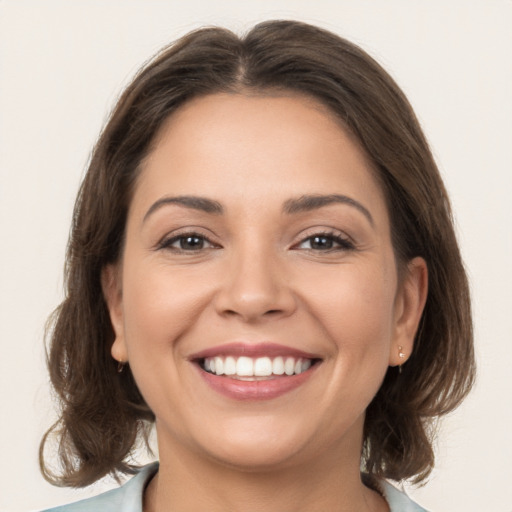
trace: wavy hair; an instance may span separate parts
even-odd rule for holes
[[[120,374],[110,352],[114,336],[101,286],[101,269],[120,258],[128,209],[141,164],[164,121],[191,98],[222,92],[261,94],[276,92],[300,93],[323,103],[357,139],[369,157],[386,196],[391,222],[393,248],[399,266],[416,256],[424,257],[429,269],[429,293],[412,354],[400,375],[396,368],[389,368],[383,383],[366,412],[361,468],[372,478],[412,479],[419,484],[430,473],[434,462],[432,443],[437,418],[454,409],[470,390],[475,372],[470,301],[467,279],[454,232],[449,199],[430,150],[411,107],[401,90],[381,66],[359,47],[324,29],[294,21],[270,21],[259,24],[242,37],[222,28],[204,28],[188,34],[161,51],[136,76],[119,99],[95,147],[75,205],[65,269],[66,296],[50,320],[48,332],[48,365],[53,386],[60,403],[60,418],[45,435],[40,446],[40,463],[44,477],[58,485],[85,486],[108,474],[130,473],[135,470],[130,457],[137,439],[146,436],[154,416],[141,395],[129,369]],[[54,473],[45,459],[45,444],[54,433],[58,437],[60,470]]]

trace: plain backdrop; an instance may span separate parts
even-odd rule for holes
[[[258,21],[274,18],[291,18],[315,23],[357,42],[388,69],[407,94],[424,127],[452,198],[458,233],[471,281],[479,372],[477,386],[465,404],[444,421],[437,443],[437,466],[426,486],[408,491],[422,506],[437,512],[512,512],[512,399],[512,335],[512,0],[258,0],[179,0],[0,0],[0,498],[1,512],[34,510],[97,493],[114,484],[111,480],[80,491],[53,488],[39,475],[37,458],[39,438],[55,417],[44,361],[43,334],[45,319],[62,298],[62,268],[73,202],[93,144],[119,92],[142,63],[163,45],[199,26],[216,24],[242,32]]]

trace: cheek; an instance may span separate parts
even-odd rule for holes
[[[125,275],[123,295],[123,301],[127,347],[129,352],[137,352],[137,358],[147,359],[160,357],[163,352],[176,351],[180,337],[187,333],[193,326],[208,299],[208,292],[204,286],[198,286],[193,276],[184,272],[171,272],[161,264],[149,264],[134,266],[128,264],[125,269]]]
[[[341,352],[346,356],[339,359],[347,364],[356,362],[352,359],[359,359],[361,363],[377,363],[385,359],[386,365],[393,331],[394,304],[396,277],[392,266],[385,261],[377,265],[348,265],[340,267],[330,274],[316,277],[314,289],[310,287],[309,295],[312,312],[322,326],[333,343],[337,353]]]
[[[160,263],[151,262],[135,265],[127,261],[124,270],[123,307],[125,340],[130,366],[137,384],[149,407],[160,417],[171,415],[175,419],[174,428],[179,430],[180,418],[182,412],[188,408],[186,394],[172,390],[182,390],[187,377],[182,363],[186,358],[186,350],[191,350],[185,341],[196,327],[206,305],[210,302],[209,292],[205,287],[200,285],[190,273],[172,271]]]

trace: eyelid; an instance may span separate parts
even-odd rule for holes
[[[154,250],[173,250],[176,252],[182,252],[193,253],[193,250],[188,251],[178,248],[172,247],[172,244],[183,238],[190,237],[195,237],[203,239],[209,246],[196,251],[199,252],[214,248],[221,248],[220,244],[213,241],[211,236],[205,234],[201,228],[195,227],[184,227],[166,234],[159,240],[155,246]]]
[[[317,252],[326,252],[356,250],[356,245],[352,238],[344,232],[337,229],[321,228],[313,228],[308,232],[302,233],[299,241],[294,243],[291,248],[293,250],[300,250],[300,245],[309,240],[315,237],[324,237],[332,240],[339,245],[335,248],[320,250],[322,249],[302,249]]]
[[[329,252],[354,250],[357,248],[353,239],[344,232],[338,229],[317,227],[308,229],[304,231],[298,236],[298,240],[291,245],[290,250],[303,250],[317,252]],[[215,248],[221,248],[223,247],[212,239],[216,237],[204,233],[204,229],[199,227],[190,226],[174,230],[164,235],[155,245],[154,250],[172,250],[176,252],[184,252],[188,253],[199,252]],[[186,237],[196,237],[202,239],[209,247],[203,247],[196,250],[185,250],[171,245]],[[309,248],[301,249],[300,245],[315,237],[324,237],[333,240],[337,247],[326,249],[319,249]]]

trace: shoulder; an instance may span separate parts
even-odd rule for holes
[[[382,491],[385,498],[388,503],[391,512],[427,512],[426,510],[411,500],[406,494],[395,487],[387,481],[381,480],[378,485]]]
[[[142,512],[143,493],[146,486],[149,481],[158,469],[158,463],[154,463],[144,467],[139,473],[119,488],[108,491],[97,496],[66,505],[60,506],[42,511],[45,512],[95,512],[99,511],[104,512]]]

